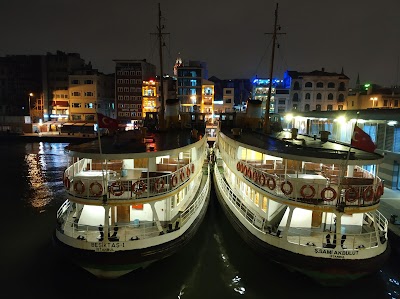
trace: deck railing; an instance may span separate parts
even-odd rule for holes
[[[268,227],[265,227],[266,222],[266,218],[256,211],[250,208],[244,203],[243,194],[232,188],[221,174],[219,169],[216,166],[214,172],[218,186],[218,190],[223,193],[226,198],[234,205],[236,209],[243,217],[248,222],[258,230],[262,231],[264,233],[269,233],[278,237],[282,236],[280,231],[269,231]],[[370,248],[378,246],[380,241],[382,243],[386,242],[386,237],[388,226],[388,222],[384,216],[378,211],[366,214],[370,221],[366,225],[366,229],[371,226],[371,222],[375,220],[377,228],[377,231],[371,231],[359,234],[346,234],[345,240],[341,244],[342,236],[343,235],[337,234],[338,246],[344,245],[348,249],[359,249]],[[320,232],[309,229],[305,229],[289,228],[287,235],[288,242],[299,245],[310,246],[315,246],[319,248],[334,248],[333,246],[336,234],[331,232]],[[331,245],[327,241],[327,237],[328,233],[331,237]]]

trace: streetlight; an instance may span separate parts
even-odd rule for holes
[[[31,114],[31,98],[33,95],[33,93],[29,93],[29,108],[28,106],[29,110],[29,114],[30,118],[32,118],[32,117]],[[31,123],[32,121],[32,119],[31,119]]]
[[[370,99],[372,102],[372,107],[376,107],[378,105],[375,105],[375,102],[379,99],[376,97],[371,97]]]

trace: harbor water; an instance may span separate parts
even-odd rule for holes
[[[55,229],[57,210],[66,198],[62,181],[63,173],[67,166],[67,156],[63,153],[66,143],[18,142],[13,143],[1,142],[0,153],[3,158],[0,185],[4,195],[1,200],[3,234],[1,249],[1,283],[11,298],[123,298],[210,298],[325,298],[400,298],[400,258],[394,252],[387,264],[382,266],[379,272],[359,280],[346,287],[324,287],[297,273],[292,272],[268,260],[261,260],[240,238],[233,229],[220,208],[215,195],[212,190],[209,209],[203,224],[192,241],[173,256],[158,262],[143,270],[137,271],[115,280],[100,280],[66,260],[62,259],[55,251],[52,245],[52,235]]]

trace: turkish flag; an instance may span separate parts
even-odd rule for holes
[[[374,152],[376,148],[376,146],[369,135],[356,125],[355,124],[353,135],[351,141],[351,146],[368,152]]]
[[[97,113],[98,123],[99,128],[104,128],[116,130],[118,129],[118,122],[117,120],[106,116],[100,113]]]

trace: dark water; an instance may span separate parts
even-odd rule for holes
[[[213,193],[207,216],[198,233],[189,245],[171,257],[156,263],[144,270],[133,273],[116,280],[98,280],[90,274],[56,255],[51,245],[51,236],[55,228],[55,217],[57,209],[65,200],[61,179],[68,162],[62,149],[68,144],[56,143],[23,143],[7,144],[0,142],[0,154],[2,158],[2,167],[0,184],[3,195],[1,199],[3,236],[1,243],[1,274],[0,281],[9,298],[99,298],[256,298],[400,298],[400,258],[393,254],[388,264],[383,266],[379,272],[343,288],[329,288],[320,286],[302,275],[290,272],[267,260],[260,260],[243,242],[233,230],[223,214]]]

